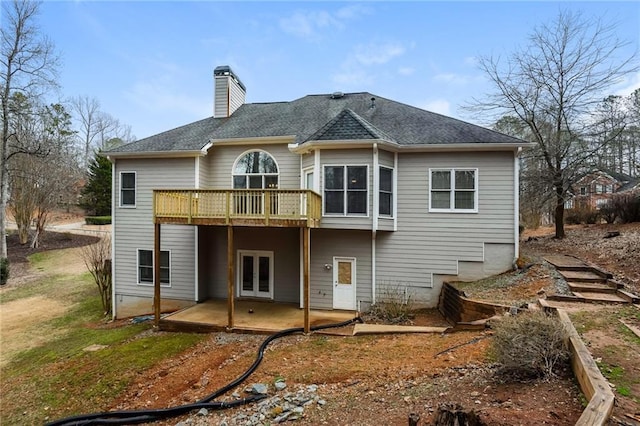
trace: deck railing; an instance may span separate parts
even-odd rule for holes
[[[273,220],[286,221],[290,221],[293,227],[297,223],[306,222],[306,226],[315,227],[320,223],[322,203],[320,195],[310,190],[286,190],[280,189],[272,190],[250,189],[216,190],[194,189],[174,190],[154,190],[154,221],[165,221],[170,220],[188,223],[204,223],[208,221],[227,224],[241,220],[254,221],[257,225],[262,224],[269,226]]]

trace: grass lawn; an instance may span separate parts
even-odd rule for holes
[[[46,421],[77,414],[104,411],[139,372],[166,358],[172,357],[203,339],[203,335],[176,333],[155,333],[149,323],[129,324],[113,327],[105,320],[97,288],[88,273],[68,274],[61,270],[48,275],[49,265],[63,264],[68,250],[62,250],[37,254],[30,259],[32,266],[46,274],[33,281],[12,289],[4,289],[0,295],[1,310],[26,300],[36,301],[33,306],[27,305],[26,309],[38,310],[37,300],[55,300],[64,308],[53,312],[45,323],[36,323],[10,338],[28,340],[32,334],[40,344],[8,354],[3,354],[4,362],[0,370],[2,399],[0,424],[41,424]],[[11,331],[3,318],[2,337],[3,342]],[[101,349],[85,350],[92,347]]]

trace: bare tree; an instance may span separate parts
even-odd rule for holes
[[[39,3],[21,0],[2,2],[2,21],[0,27],[0,94],[2,126],[0,156],[0,258],[7,258],[6,231],[6,218],[5,213],[9,195],[8,174],[8,164],[13,156],[21,154],[37,154],[42,149],[37,145],[30,145],[20,139],[10,124],[12,112],[9,107],[11,97],[18,93],[28,98],[37,97],[45,89],[56,85],[56,72],[58,60],[52,44],[40,34],[35,22],[39,8]]]
[[[88,96],[78,96],[71,99],[71,104],[79,126],[78,137],[80,139],[83,151],[83,164],[86,169],[96,150],[104,150],[108,148],[110,140],[116,139],[120,139],[126,143],[136,139],[131,134],[131,126],[120,124],[119,120],[107,113],[101,111],[99,102],[96,98],[92,98]]]
[[[109,234],[105,234],[97,243],[82,247],[82,255],[85,265],[91,274],[99,290],[105,315],[111,314],[112,308],[112,293],[111,289],[112,285],[111,266],[111,240]]]
[[[585,143],[585,137],[594,142],[597,130],[593,127],[592,112],[605,96],[606,92],[625,75],[638,69],[634,56],[617,62],[614,57],[625,44],[615,37],[614,26],[608,26],[599,21],[584,19],[580,14],[560,13],[554,22],[536,27],[530,36],[528,45],[521,50],[510,55],[506,62],[499,57],[487,56],[479,58],[479,67],[487,75],[495,90],[483,100],[474,100],[473,108],[488,113],[494,113],[496,118],[508,115],[515,116],[527,126],[537,146],[533,151],[545,167],[545,171],[542,175],[553,193],[554,203],[555,236],[562,239],[565,235],[564,224],[564,204],[571,184],[587,160],[611,140],[606,137],[600,137],[598,143]]]

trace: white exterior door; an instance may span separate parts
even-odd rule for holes
[[[356,310],[356,258],[333,257],[333,308],[335,309]]]
[[[273,252],[267,251],[238,251],[238,281],[239,290],[238,294],[242,297],[256,297],[273,299]]]

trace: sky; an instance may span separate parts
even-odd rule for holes
[[[291,101],[309,94],[340,92],[366,92],[467,121],[480,123],[481,117],[473,116],[462,106],[492,90],[485,76],[477,67],[477,57],[490,55],[506,57],[527,45],[529,37],[536,26],[552,23],[561,11],[579,12],[586,19],[600,19],[615,26],[615,36],[629,44],[617,52],[616,61],[640,51],[640,2],[466,1],[437,2],[431,1],[297,2],[192,1],[44,1],[37,21],[41,31],[53,42],[61,57],[58,97],[86,96],[97,99],[103,111],[131,126],[132,133],[139,139],[211,116],[213,111],[213,69],[228,64],[247,88],[246,103]],[[640,86],[640,72],[612,87],[612,94],[627,95]]]

